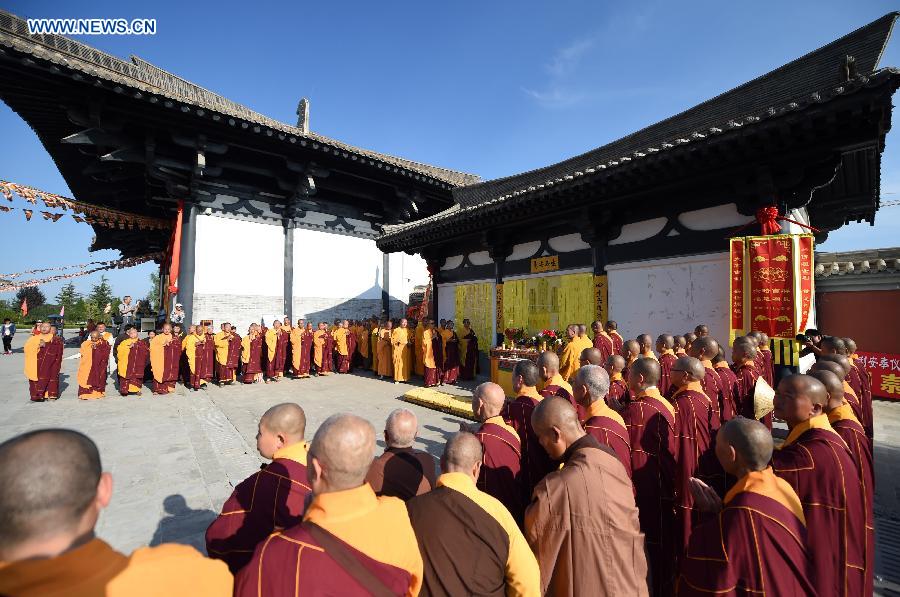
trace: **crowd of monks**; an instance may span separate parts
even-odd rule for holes
[[[215,334],[211,326],[191,325],[185,330],[178,324],[167,323],[141,340],[136,328],[126,325],[120,337],[114,338],[101,322],[88,336],[79,347],[78,397],[87,400],[105,397],[109,369],[113,367],[120,395],[141,394],[144,383],[149,382],[155,395],[173,393],[178,382],[195,392],[211,382],[221,385],[277,382],[286,376],[294,379],[349,373],[355,368],[370,369],[382,379],[393,379],[396,383],[409,381],[414,374],[423,377],[427,386],[455,383],[460,380],[472,380],[478,372],[478,340],[468,320],[464,320],[461,334],[455,331],[453,321],[421,320],[411,329],[407,319],[378,321],[374,318],[365,321],[335,320],[333,326],[321,321],[316,327],[300,318],[295,326],[287,319],[273,321],[270,328],[254,322],[242,338],[226,321]],[[44,323],[34,329],[24,348],[26,374],[31,401],[40,401],[59,399],[59,379],[64,345],[54,326]]]
[[[0,445],[0,512],[7,512],[0,528],[0,595],[54,594],[48,588],[105,582],[108,596],[142,581],[167,587],[168,594],[272,596],[310,594],[439,595],[488,594],[527,595],[810,595],[851,597],[873,594],[874,555],[872,409],[869,377],[850,338],[824,337],[809,373],[776,376],[766,336],[756,331],[733,340],[731,365],[704,325],[683,336],[621,338],[614,323],[593,323],[591,338],[584,326],[570,325],[565,347],[516,362],[512,376],[516,397],[510,400],[496,383],[482,383],[473,392],[472,409],[477,425],[466,424],[446,441],[438,467],[431,456],[412,447],[418,430],[414,413],[402,408],[390,414],[384,428],[385,451],[375,458],[375,431],[370,423],[351,414],[332,415],[307,442],[305,412],[294,402],[274,406],[260,418],[256,448],[270,463],[238,485],[205,535],[210,561],[167,545],[137,551],[129,557],[116,553],[91,533],[99,512],[108,503],[111,487],[92,442],[74,431],[48,430],[29,433]],[[433,348],[453,326],[423,322],[423,372],[430,384],[441,383]],[[760,411],[757,393],[760,378],[776,386],[772,413]],[[778,443],[772,436],[772,417],[787,424],[787,437]],[[338,350],[338,371],[352,350]],[[400,349],[416,344],[403,333]],[[191,583],[191,591],[178,592],[177,583]]]

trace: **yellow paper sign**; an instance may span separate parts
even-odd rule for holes
[[[558,255],[553,255],[551,256],[545,256],[531,259],[531,273],[538,273],[554,271],[559,271],[559,259]]]

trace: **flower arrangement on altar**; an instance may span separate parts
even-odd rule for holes
[[[528,340],[524,328],[507,328],[503,331],[505,336],[513,345],[518,346],[527,344]]]
[[[542,351],[549,349],[554,350],[563,344],[563,340],[564,334],[558,330],[544,329],[533,337],[534,345]]]

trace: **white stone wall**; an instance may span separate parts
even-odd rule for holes
[[[682,334],[693,329],[699,322],[709,326],[711,336],[723,342],[727,342],[729,305],[728,289],[729,273],[729,257],[727,252],[712,254],[642,261],[611,265],[607,267],[609,287],[609,317],[617,322],[619,331],[626,339],[633,338],[642,333],[650,333],[655,337],[662,333]]]

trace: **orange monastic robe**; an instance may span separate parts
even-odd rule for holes
[[[425,329],[421,321],[419,321],[415,329],[415,357],[414,370],[417,375],[424,375],[425,369],[424,359],[426,350],[423,337],[424,337]]]
[[[77,375],[78,387],[78,395],[80,399],[86,400],[104,398],[105,390],[107,375],[107,363],[109,356],[110,348],[108,343],[101,339],[94,342],[89,339],[83,342],[80,347],[80,361]]]
[[[411,336],[409,328],[397,328],[392,330],[391,334],[392,354],[394,377],[395,381],[408,381],[412,372],[412,358],[410,342]]]

